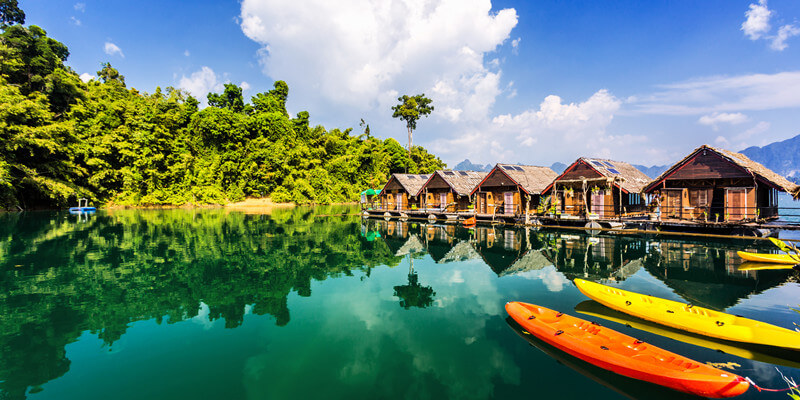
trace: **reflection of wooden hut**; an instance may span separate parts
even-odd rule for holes
[[[498,276],[503,276],[520,274],[525,272],[541,270],[542,269],[549,266],[553,266],[553,264],[543,253],[541,249],[539,250],[529,250],[513,264],[507,269],[501,272]]]
[[[419,192],[425,182],[429,179],[429,175],[421,174],[404,174],[394,173],[389,179],[381,191],[380,197],[381,199],[381,209],[391,211],[400,211],[420,208]]]
[[[610,160],[589,158],[580,158],[573,163],[549,185],[543,190],[543,194],[555,195],[556,211],[563,215],[584,216],[605,219],[645,212],[645,204],[641,194],[643,188],[650,180],[646,175],[628,163]]]
[[[444,263],[456,261],[464,261],[479,258],[480,256],[472,245],[469,241],[463,240],[465,241],[460,241],[454,246],[450,250],[443,258],[437,261],[437,263]]]
[[[497,164],[473,190],[471,194],[477,194],[476,201],[476,210],[477,214],[517,217],[530,214],[535,211],[539,203],[540,194],[557,175],[553,170],[547,167],[521,165]]]
[[[486,175],[486,172],[464,171],[453,171],[441,170],[434,173],[423,186],[423,192],[425,193],[420,195],[423,203],[422,207],[428,209],[434,209],[449,212],[461,212],[468,211],[468,207],[471,203],[470,199],[470,195],[472,191]]]
[[[644,188],[645,193],[658,196],[656,200],[660,205],[661,217],[668,218],[710,221],[715,222],[778,218],[778,192],[792,192],[798,190],[795,184],[742,154],[703,145],[670,168]]]

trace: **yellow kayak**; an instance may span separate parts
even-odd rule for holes
[[[677,302],[623,290],[576,278],[575,283],[580,291],[592,299],[613,309],[644,319],[691,332],[726,340],[795,349],[800,349],[800,333],[763,322],[753,320],[684,303]]]
[[[800,368],[800,362],[781,357],[781,353],[786,353],[785,349],[777,349],[773,352],[769,352],[770,347],[762,347],[732,342],[706,336],[699,335],[682,330],[665,326],[629,315],[612,309],[592,300],[587,300],[578,304],[574,309],[578,313],[601,318],[637,329],[686,343],[718,351],[743,358],[766,363],[786,366],[793,368]],[[794,351],[789,354],[796,354]]]
[[[768,263],[758,262],[746,261],[739,265],[737,269],[740,271],[752,271],[775,270],[790,270],[796,267],[794,265],[782,264]]]
[[[737,254],[743,259],[747,261],[780,264],[786,264],[791,265],[800,264],[800,256],[796,255],[784,254],[753,253],[741,251],[737,251]]]

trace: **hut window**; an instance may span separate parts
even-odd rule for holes
[[[708,206],[708,190],[703,189],[701,190],[690,190],[689,193],[690,199],[689,201],[691,206],[696,207]]]
[[[628,204],[633,205],[641,204],[642,202],[641,196],[637,193],[629,193],[629,195]]]

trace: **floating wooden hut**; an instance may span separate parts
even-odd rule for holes
[[[476,215],[484,217],[493,216],[512,218],[527,217],[537,209],[542,191],[548,186],[557,175],[553,170],[547,167],[509,164],[497,164],[480,182],[472,191],[470,195],[476,195]]]
[[[751,220],[769,220],[778,218],[778,192],[797,192],[798,186],[760,164],[739,153],[703,145],[675,164],[644,188],[644,192],[651,195],[660,212],[660,218],[709,222],[735,222]]]
[[[418,209],[420,205],[419,193],[421,188],[430,177],[430,174],[405,174],[393,173],[380,192],[381,206],[381,211],[404,211]]]
[[[560,214],[561,218],[615,219],[621,217],[644,216],[646,210],[644,198],[641,194],[644,187],[651,180],[646,175],[628,163],[611,160],[582,157],[575,161],[543,190],[543,194],[550,196],[545,211],[554,214]]]
[[[470,198],[471,192],[481,181],[486,176],[487,172],[439,170],[435,172],[422,187],[421,199],[423,203],[422,207],[429,211],[435,211],[455,213],[460,212],[469,212],[472,205]]]

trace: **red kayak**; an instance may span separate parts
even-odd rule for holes
[[[467,227],[476,225],[476,219],[475,217],[471,217],[466,219],[462,222],[463,224],[463,226]]]
[[[741,376],[715,368],[643,342],[600,325],[532,304],[517,302],[510,302],[505,305],[507,313],[527,331],[538,338],[574,356],[594,365],[624,376],[649,382],[683,392],[706,397],[721,398],[737,396],[747,391],[749,387],[748,381]]]

